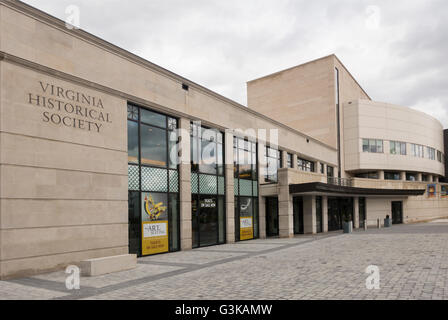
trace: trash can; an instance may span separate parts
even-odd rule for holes
[[[353,222],[351,221],[344,221],[343,224],[343,229],[344,233],[352,233],[353,229]]]
[[[389,215],[388,214],[384,220],[384,227],[391,227],[392,225],[392,220],[391,220]]]

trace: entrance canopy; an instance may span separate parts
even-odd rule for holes
[[[309,193],[314,194],[337,195],[342,195],[340,194],[355,196],[415,196],[424,195],[426,189],[387,189],[367,188],[363,188],[343,186],[336,185],[323,183],[319,182],[312,182],[314,183],[295,184],[291,184],[289,187],[290,194],[298,194]]]

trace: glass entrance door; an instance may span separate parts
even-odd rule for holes
[[[278,198],[274,197],[270,197],[266,198],[266,232],[267,236],[278,236],[279,234],[279,228],[278,207]]]
[[[343,221],[353,221],[354,216],[353,205],[353,198],[332,198],[328,197],[328,230],[333,231],[342,229],[343,225]]]
[[[293,206],[294,234],[303,234],[304,232],[303,211],[303,198],[301,197],[294,197],[293,200]]]
[[[192,203],[192,215],[193,247],[216,245],[219,241],[218,236],[218,205],[216,196],[204,196],[202,195],[198,197],[194,196]]]
[[[360,197],[359,200],[359,224],[360,228],[364,228],[365,220],[367,220],[366,209],[366,199]]]
[[[402,224],[403,222],[403,217],[402,202],[400,201],[395,201],[393,202],[392,203],[392,223],[395,224]]]

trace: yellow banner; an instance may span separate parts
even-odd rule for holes
[[[169,251],[168,228],[168,221],[153,221],[149,222],[142,222],[142,256],[149,255],[167,252]]]
[[[253,228],[252,217],[241,217],[240,220],[240,240],[247,240],[252,239],[254,238],[253,233]]]

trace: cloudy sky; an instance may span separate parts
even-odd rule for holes
[[[165,68],[170,70],[240,103],[246,106],[246,81],[330,54],[335,53],[374,100],[407,106],[426,112],[438,118],[448,129],[448,40],[448,3],[444,0],[398,0],[394,1],[334,0],[172,0],[134,0],[125,2],[117,0],[24,0],[29,4],[64,20],[67,18],[66,9],[69,5],[79,6],[81,28]]]

